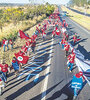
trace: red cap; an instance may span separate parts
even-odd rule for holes
[[[77,72],[75,76],[78,78],[81,78],[79,77],[83,76],[83,72],[80,71],[78,74]]]
[[[80,70],[79,75],[83,76],[83,72],[81,71]]]

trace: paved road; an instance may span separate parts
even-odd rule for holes
[[[47,92],[47,96],[46,100],[63,100],[67,99],[72,100],[73,94],[73,93],[70,89],[70,82],[72,78],[72,73],[69,73],[67,68],[66,65],[66,59],[64,58],[65,54],[65,53],[62,49],[61,51],[61,46],[58,46],[60,45],[56,43],[60,40],[59,39],[55,39],[54,42],[56,45],[54,47],[53,54],[53,58],[52,58],[50,71],[51,73],[49,77]]]
[[[0,100],[36,100],[72,100],[73,96],[73,92],[70,88],[70,82],[72,78],[74,72],[75,73],[77,70],[77,68],[73,70],[73,73],[69,73],[69,72],[66,65],[65,53],[61,48],[61,46],[59,46],[58,42],[61,38],[62,37],[57,37],[53,40],[52,41],[51,36],[48,32],[48,38],[46,41],[42,41],[40,38],[38,41],[36,49],[37,50],[34,56],[33,52],[30,56],[30,59],[28,64],[24,66],[31,68],[35,68],[34,67],[38,68],[39,71],[35,71],[34,69],[26,72],[26,74],[22,75],[19,80],[16,79],[18,78],[14,76],[12,71],[10,78],[9,76],[7,87],[4,89],[4,93],[0,98]],[[89,100],[90,98],[90,86],[89,88],[88,84],[85,84],[82,91],[80,92],[78,97],[77,100]],[[31,78],[27,81],[25,81],[28,73],[34,74],[38,74],[39,75],[39,79],[35,84],[34,82],[35,76],[31,76]],[[75,28],[74,31],[76,31],[77,27],[77,25],[75,25],[67,18],[65,18],[71,25],[70,24],[70,28],[74,25]],[[80,33],[85,34],[84,31],[89,37],[89,32],[88,34],[85,30]],[[20,73],[21,73],[28,68],[24,68],[26,69],[22,69]],[[88,50],[89,50],[89,47],[85,48]],[[89,41],[88,39],[87,44]],[[77,31],[78,32],[79,28]],[[42,70],[39,69],[41,68]],[[53,46],[52,44],[53,42]],[[33,57],[33,61],[32,59]],[[31,63],[29,62],[33,62]],[[69,29],[68,30],[69,32]],[[34,65],[33,63],[34,62]]]
[[[67,29],[69,34],[70,34],[70,36],[71,40],[69,41],[72,41],[72,37],[73,33],[77,33],[79,35],[77,36],[81,38],[81,39],[75,46],[79,51],[80,49],[80,51],[84,56],[85,54],[85,59],[86,59],[90,60],[90,31],[87,30],[72,20],[68,17],[64,17],[63,20],[64,18],[69,25],[69,28]],[[61,10],[61,9],[60,8],[60,10]]]
[[[71,72],[73,73],[69,73],[69,72],[66,65],[66,59],[64,58],[65,52],[61,50],[61,48],[57,43],[61,38],[57,39],[55,39],[54,42],[54,44],[56,44],[54,47],[53,53],[53,57],[51,61],[51,65],[50,70],[51,74],[49,75],[49,79],[46,93],[47,97],[46,95],[46,100],[72,100],[73,96],[73,92],[70,88],[70,85],[73,74],[75,74],[76,73],[78,69],[76,68]],[[68,33],[69,31],[71,36],[71,33],[73,33],[71,29],[73,28],[71,27],[74,27],[73,31],[78,33],[82,39],[85,38],[90,38],[89,32],[87,32],[84,28],[78,27],[80,25],[77,25],[70,20],[71,19],[65,18],[66,20],[70,25],[69,24],[70,28],[69,26],[70,29],[68,29]],[[78,96],[77,100],[90,100],[90,86],[86,83],[85,83],[82,90],[80,92]],[[89,44],[90,39],[85,39],[86,41],[83,40],[80,42],[78,46],[80,46],[80,48],[79,50],[83,50],[81,47],[82,45],[81,45],[82,43],[81,42],[83,42],[83,45],[87,44],[88,46],[85,46],[84,51],[85,50],[89,51],[90,49]],[[87,57],[89,58],[89,53]],[[86,53],[85,51],[84,53]],[[60,11],[61,13],[61,10]]]
[[[90,17],[90,14],[86,14],[77,10],[73,9],[69,7],[66,7],[69,9],[77,13]]]

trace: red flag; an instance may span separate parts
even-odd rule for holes
[[[36,29],[40,34],[40,31],[38,27],[36,25]]]
[[[75,40],[77,41],[81,40],[79,39]]]
[[[26,39],[31,39],[28,35],[23,32],[24,31],[19,30],[19,35],[21,39],[25,39],[28,40]]]
[[[19,63],[26,64],[28,62],[29,58],[28,56],[20,55],[18,52],[16,55],[15,53],[16,59],[17,59]]]
[[[59,35],[61,34],[59,33],[61,33],[57,27],[56,28],[56,34]]]
[[[37,37],[37,35],[35,33],[33,36],[32,34],[31,40],[35,40]]]

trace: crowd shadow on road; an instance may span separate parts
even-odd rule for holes
[[[80,39],[82,40],[78,41],[74,44],[73,45],[73,41],[74,40],[70,41],[71,45],[75,46],[80,43],[83,42],[87,42],[85,41],[89,38],[84,38],[86,39]]]
[[[50,97],[45,100],[54,100],[58,98],[63,94],[65,94],[67,97],[68,98],[63,100],[72,100],[73,96],[72,89],[71,91],[70,86],[71,80],[70,82],[66,84],[63,88],[56,92]],[[63,80],[61,81],[52,87],[40,94],[35,97],[29,100],[41,100],[43,98],[56,88],[59,84],[63,82]],[[46,92],[46,95],[42,96],[43,93],[44,95],[44,92]]]
[[[11,79],[11,80],[9,81],[15,80],[12,82],[7,85],[7,87],[11,85],[12,85],[12,86],[4,91],[4,93],[13,88],[25,81],[26,76],[22,78],[21,78],[18,80],[16,80],[14,79],[16,79],[17,77]],[[49,54],[51,53],[47,53],[45,54],[40,56],[34,59],[35,60],[36,59],[40,59],[41,58],[42,59],[41,57],[44,56],[46,58],[42,60],[44,61],[43,62],[43,63],[38,64],[36,61],[36,65],[37,64],[40,66],[42,65],[50,59],[51,59],[52,55],[49,59]],[[51,66],[49,65],[47,66],[43,66],[39,68],[43,68],[42,69],[38,74],[43,71],[49,66]],[[33,67],[34,66],[35,68],[35,65],[31,64],[33,65],[29,64],[31,65],[27,64],[25,65],[29,67]],[[35,76],[31,76],[30,79],[33,77]],[[31,75],[33,73],[32,71]],[[28,72],[30,71],[25,71]],[[38,66],[36,66],[36,67],[37,67]],[[24,70],[25,70],[25,69],[24,68]],[[21,70],[21,72],[22,72],[22,71]],[[35,72],[34,71],[34,73],[35,73]]]
[[[87,83],[86,79],[83,83],[82,87],[83,88],[79,90],[81,91],[78,91],[78,96],[86,84]]]
[[[23,87],[22,87],[15,92],[10,95],[7,97],[6,96],[6,100],[10,100],[12,97],[12,100],[13,100],[19,96],[26,92],[32,88],[39,83],[39,82],[44,81],[42,80],[50,74],[50,72],[48,73],[47,74],[40,77],[39,78],[38,82],[37,83],[37,84],[33,84],[35,83],[33,81],[27,84]]]
[[[75,45],[79,44],[81,42],[87,42],[85,41],[89,38],[84,38],[86,39],[81,39],[81,40],[75,43]]]
[[[58,98],[63,94],[67,96],[67,98],[63,100],[72,100],[73,98],[73,91],[72,91],[70,86],[71,82],[70,80],[70,82],[66,84],[63,88],[56,92],[50,97],[47,99],[45,100],[54,100]]]
[[[39,51],[38,50],[36,55],[38,56],[34,59],[33,60],[33,61],[43,59],[43,62],[42,63],[36,62],[34,63],[37,65],[39,65],[42,70],[38,72],[34,72],[34,71],[30,74],[34,74],[32,73],[37,74],[38,73],[39,74],[43,71],[48,67],[50,67],[50,64],[46,66],[44,65],[43,64],[47,62],[47,61],[53,57],[54,56],[50,56],[50,57],[48,56],[54,52],[48,52],[52,49],[50,48],[54,45],[49,45],[44,47],[40,50],[43,50],[46,51],[41,53],[40,51],[39,53],[40,49]],[[40,77],[39,78],[36,84],[34,84],[34,79],[33,81],[28,83],[29,84],[25,83],[26,84],[22,87],[18,89],[20,90],[15,91],[14,93],[10,93],[8,97],[6,97],[6,100],[10,100],[12,97],[12,100],[23,94],[26,90],[27,91],[36,85],[43,80],[46,76],[50,74],[50,71],[49,73]],[[17,79],[16,81],[17,77],[15,77],[9,80],[7,86],[5,87],[8,87],[4,90],[3,94],[4,93],[10,90],[19,86],[20,84],[21,86],[23,82],[25,82],[27,76],[25,75],[22,77],[18,80]],[[23,67],[27,66],[30,67],[38,67],[36,66],[32,64],[33,65],[29,64],[27,64]],[[25,69],[22,69],[24,70],[20,71],[21,74]],[[30,79],[31,79],[35,76],[31,76]],[[51,43],[47,41],[47,45],[49,43]],[[25,71],[27,72],[31,71],[29,70],[30,71]]]
[[[77,50],[79,50],[84,56],[84,58],[90,60],[90,52],[86,52],[88,51],[83,47],[85,46],[81,46],[80,43],[77,48]]]

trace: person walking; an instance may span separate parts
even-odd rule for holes
[[[0,68],[0,69],[5,75],[7,78],[7,73],[11,72],[10,71],[10,69],[8,65],[9,64],[7,64],[3,61],[1,61]]]
[[[32,51],[34,54],[35,50],[36,42],[37,41],[33,40],[31,46]]]
[[[8,43],[8,41],[5,37],[2,42],[2,44],[4,52],[5,52],[5,51],[6,46],[8,51],[9,50]]]
[[[19,62],[18,61],[14,56],[12,60],[12,65],[11,65],[15,72],[15,75],[18,76],[19,72]]]
[[[83,76],[83,72],[81,71],[77,73],[73,76],[73,77],[71,85],[71,88],[74,89],[74,95],[73,100],[76,100],[79,90],[81,90],[83,85],[84,80],[85,82],[85,77]]]
[[[74,63],[75,57],[75,53],[73,51],[72,54],[71,54],[67,57],[68,61],[69,62],[67,66],[68,66],[70,73],[72,71]]]
[[[64,49],[66,52],[66,57],[67,57],[69,52],[70,46],[66,40],[65,42]]]

